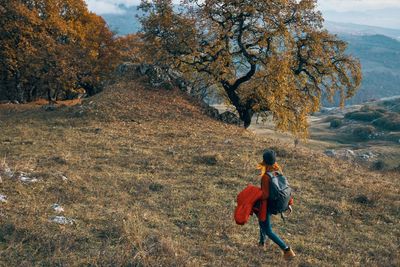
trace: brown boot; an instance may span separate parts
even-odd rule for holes
[[[292,260],[296,255],[295,254],[291,248],[290,247],[288,248],[285,250],[284,249],[284,254],[283,256],[286,261]]]

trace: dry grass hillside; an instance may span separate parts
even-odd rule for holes
[[[258,225],[254,217],[245,227],[237,226],[233,220],[236,195],[249,183],[259,184],[255,168],[265,148],[274,148],[295,191],[295,205],[293,214],[285,224],[278,218],[274,218],[274,229],[291,245],[298,256],[289,266],[399,266],[399,242],[400,238],[399,217],[399,174],[394,172],[374,173],[353,164],[333,159],[305,148],[295,148],[283,141],[260,137],[240,128],[223,124],[203,115],[198,107],[179,92],[148,89],[136,82],[114,84],[104,92],[77,105],[60,107],[53,111],[46,111],[38,105],[27,106],[5,105],[0,107],[0,257],[0,266],[281,266],[285,264],[277,246],[271,244],[265,252],[258,249]],[[73,220],[64,225],[51,221],[57,215]],[[58,213],[51,206],[57,203],[65,210]]]

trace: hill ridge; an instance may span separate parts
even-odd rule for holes
[[[39,109],[16,112],[1,108],[0,155],[2,159],[0,174],[3,178],[0,193],[7,196],[7,203],[0,203],[0,265],[100,265],[190,266],[231,264],[241,266],[279,265],[283,263],[279,249],[272,244],[265,253],[257,250],[258,226],[254,220],[243,227],[236,226],[232,218],[236,194],[249,183],[259,184],[255,168],[265,147],[275,149],[295,192],[294,215],[284,224],[276,218],[274,227],[298,254],[295,265],[342,266],[353,264],[390,266],[398,264],[397,244],[393,236],[398,236],[398,176],[392,172],[384,175],[371,172],[347,162],[335,161],[319,153],[268,138],[260,137],[246,130],[214,120],[205,116],[193,102],[179,91],[147,88],[137,81],[112,84],[102,93],[86,100],[80,105],[58,108],[54,111]],[[48,219],[55,214],[50,208],[56,202],[66,210],[61,214],[75,221],[72,225],[58,225]],[[14,171],[23,171],[39,180],[35,183],[27,184],[5,176],[6,167]]]

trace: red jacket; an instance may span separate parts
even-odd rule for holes
[[[262,190],[261,189],[257,187],[252,185],[248,185],[245,189],[238,194],[237,199],[237,206],[234,213],[234,218],[237,224],[242,225],[244,225],[248,220],[255,210],[253,210],[254,204],[260,199],[261,199],[262,194]]]

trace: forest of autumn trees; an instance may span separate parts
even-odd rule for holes
[[[114,68],[117,62],[115,41],[114,34],[110,31],[102,18],[88,11],[84,0],[0,0],[0,99],[16,100],[20,102],[30,101],[44,97],[50,100],[72,98],[77,94],[84,92],[91,95],[101,90],[104,81]]]
[[[194,73],[215,85],[217,89],[236,109],[245,127],[249,127],[253,113],[260,111],[268,111],[272,114],[278,129],[291,132],[299,137],[307,135],[307,115],[319,109],[322,95],[332,99],[334,95],[339,94],[343,105],[345,99],[353,96],[361,82],[360,61],[344,53],[347,44],[323,29],[323,19],[321,14],[316,8],[317,0],[279,0],[263,1],[241,0],[189,0],[183,1],[184,8],[178,13],[170,0],[158,0],[152,1],[142,0],[141,7],[147,14],[141,20],[143,27],[143,35],[149,60],[158,64],[174,68],[191,77]]]

